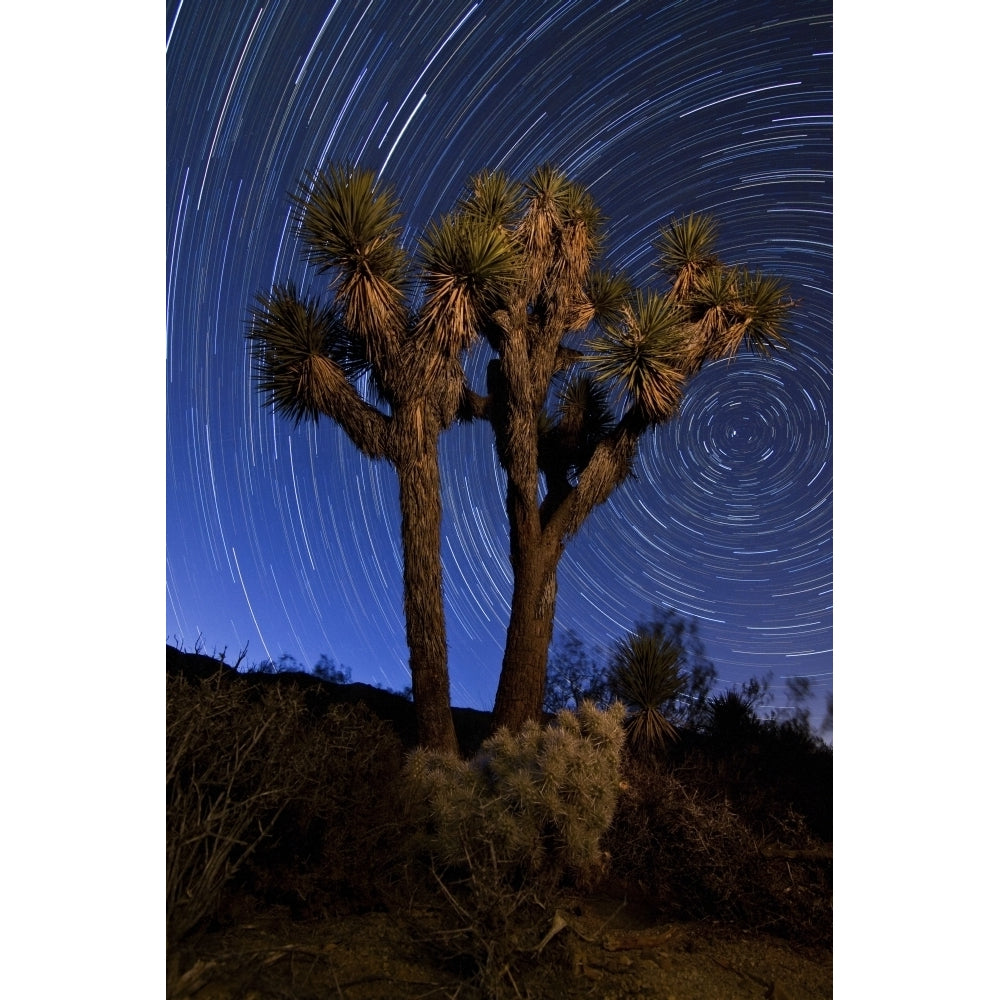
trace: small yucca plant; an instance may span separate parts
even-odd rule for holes
[[[649,633],[638,633],[619,640],[614,649],[609,679],[612,694],[623,701],[629,710],[625,731],[630,745],[635,752],[642,755],[664,749],[668,741],[680,741],[677,731],[662,710],[684,690],[686,680],[681,672],[681,650],[668,639]]]

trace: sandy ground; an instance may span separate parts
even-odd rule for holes
[[[552,936],[541,950],[525,955],[513,973],[502,980],[502,995],[537,1000],[644,997],[672,1000],[825,1000],[833,996],[831,951],[799,947],[781,939],[706,923],[658,923],[648,912],[602,896],[574,902],[561,911]],[[419,941],[413,922],[387,913],[370,913],[320,921],[294,922],[280,911],[273,911],[202,937],[169,958],[170,1000],[317,1000],[329,998],[356,1000],[405,1000],[409,998],[476,998],[489,995],[474,983],[474,971],[435,961],[431,950]]]

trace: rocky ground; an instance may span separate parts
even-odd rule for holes
[[[832,954],[828,950],[803,948],[777,938],[707,923],[662,923],[641,908],[605,896],[567,902],[543,940],[500,982],[499,995],[513,997],[615,1000],[634,996],[672,1000],[820,1000],[832,997]],[[169,1000],[313,1000],[332,998],[355,1000],[401,1000],[423,998],[475,999],[490,994],[475,982],[475,969],[435,961],[429,942],[423,940],[412,915],[370,913],[309,922],[293,921],[281,909],[252,915],[226,929],[208,933],[171,956]]]

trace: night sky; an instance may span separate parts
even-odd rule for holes
[[[402,606],[397,483],[392,467],[362,458],[333,422],[295,426],[262,407],[244,334],[253,297],[283,279],[323,290],[301,258],[290,221],[288,194],[304,174],[334,160],[370,167],[396,187],[412,245],[425,224],[451,208],[471,173],[494,167],[520,178],[547,160],[587,185],[608,218],[605,263],[664,291],[651,244],[668,218],[697,210],[718,217],[722,259],[782,276],[800,305],[792,314],[788,350],[767,361],[749,354],[710,365],[691,381],[679,416],[644,438],[633,479],[589,518],[561,561],[555,636],[572,628],[590,647],[605,647],[659,607],[694,617],[724,686],[773,671],[776,705],[784,705],[784,678],[807,675],[815,683],[817,720],[832,682],[832,277],[833,183],[832,6],[829,0],[660,0],[473,3],[468,0],[274,0],[264,3],[187,0],[168,3],[166,25],[166,642],[236,655],[245,645],[250,663],[287,654],[310,667],[323,655],[351,668],[354,679],[400,688],[409,684]],[[511,587],[502,481],[485,427],[455,427],[441,438],[444,502],[443,553],[453,703],[491,708],[502,654]],[[482,351],[470,358],[471,370],[482,370]]]
[[[242,333],[251,300],[276,279],[305,277],[288,226],[287,191],[328,157],[363,162],[396,183],[415,233],[453,202],[467,173],[490,166],[518,175],[551,158],[590,186],[611,222],[608,262],[654,282],[650,242],[670,214],[715,211],[726,257],[785,275],[797,299],[791,351],[769,362],[742,358],[699,374],[679,419],[647,439],[638,477],[592,518],[563,560],[558,625],[603,644],[661,603],[697,617],[725,682],[761,672],[814,675],[824,691],[837,655],[837,985],[844,996],[978,996],[993,978],[995,859],[996,663],[996,322],[988,306],[996,283],[995,37],[982,6],[839,5],[833,46],[828,3],[311,3],[253,5],[187,0],[160,12],[136,3],[12,5],[4,23],[6,250],[4,437],[4,778],[8,809],[7,980],[18,994],[68,995],[90,980],[115,997],[162,989],[163,929],[163,526],[168,547],[165,639],[263,658],[288,653],[310,666],[325,653],[364,679],[406,685],[395,482],[390,470],[361,461],[332,425],[296,429],[262,410]],[[449,622],[455,701],[489,707],[496,684],[510,582],[500,492],[487,448],[467,453],[460,430],[444,435]],[[831,642],[831,302],[836,304],[836,636]],[[831,217],[831,111],[836,115],[836,211]]]

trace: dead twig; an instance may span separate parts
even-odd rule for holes
[[[833,860],[833,850],[832,845],[824,845],[823,847],[806,849],[786,849],[778,847],[762,847],[759,852],[760,856],[769,859],[777,859],[789,861]]]
[[[677,927],[671,927],[664,930],[642,931],[629,933],[621,932],[608,935],[602,943],[605,950],[612,951],[654,949],[666,943],[676,932]]]
[[[560,911],[557,910],[553,919],[552,925],[539,944],[533,950],[536,954],[540,953],[553,937],[563,929],[569,925]]]
[[[207,961],[199,959],[171,985],[168,991],[168,996],[173,1000],[194,995],[209,981],[212,970],[217,967],[218,963],[214,961]]]

